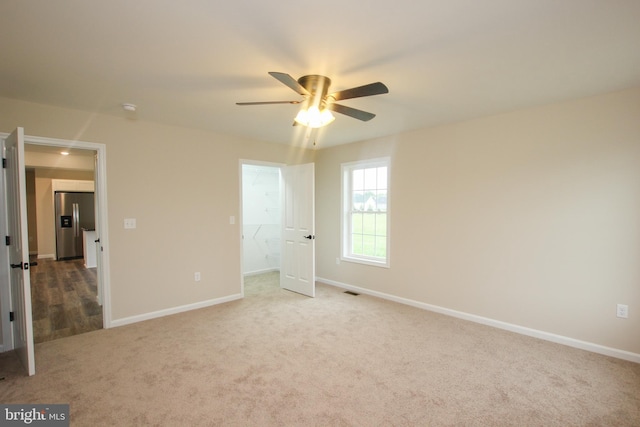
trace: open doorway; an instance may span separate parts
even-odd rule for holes
[[[274,279],[278,278],[280,288],[315,298],[315,242],[314,203],[315,197],[314,164],[282,165],[244,161],[240,161],[241,178],[242,272],[242,294],[246,296],[245,278],[271,273]]]
[[[314,164],[283,165],[246,161],[240,160],[241,185],[242,265],[242,294],[246,296],[245,278],[265,273],[279,271],[273,278],[279,278],[279,287],[291,291],[315,298],[315,244],[314,203],[315,197]],[[276,181],[279,185],[276,198]]]
[[[60,159],[60,151],[81,151],[87,154],[88,160],[93,166],[85,169],[91,170],[95,188],[95,212],[96,252],[95,283],[102,308],[102,327],[107,328],[111,327],[111,310],[108,238],[106,179],[106,148],[105,144],[73,140],[65,140],[24,135],[22,128],[18,128],[11,135],[2,133],[3,147],[8,166],[12,165],[10,174],[21,174],[15,171],[21,169],[24,174],[20,179],[13,179],[11,185],[5,186],[5,179],[1,179],[0,198],[7,201],[0,213],[3,225],[7,221],[7,235],[11,235],[12,250],[19,246],[25,265],[25,271],[32,262],[37,262],[38,254],[55,258],[55,250],[49,250],[41,246],[29,256],[28,223],[26,203],[27,193],[25,174],[35,174],[24,163],[24,145],[40,146],[42,151],[55,152]],[[1,351],[19,350],[27,356],[22,360],[30,375],[34,374],[31,292],[22,296],[18,295],[12,287],[15,281],[4,266],[0,270],[2,278],[0,288],[0,323],[2,334]],[[16,210],[18,205],[15,198],[11,199],[5,188],[12,193],[21,194],[19,202],[24,204],[20,216],[13,215],[10,222],[8,214],[11,209]],[[59,161],[53,169],[67,170],[72,169],[67,162]],[[3,257],[9,259],[9,245],[2,251]],[[30,278],[25,280],[25,289],[31,289]],[[16,321],[8,322],[10,312],[15,315]],[[27,329],[22,330],[15,328],[18,323]],[[36,231],[30,240],[34,243]],[[9,152],[14,153],[9,160]],[[15,152],[23,153],[16,157]],[[49,207],[53,213],[53,205]],[[15,246],[14,241],[21,244]],[[6,172],[3,177],[8,179]],[[78,156],[68,156],[74,159]],[[18,322],[19,318],[25,321]]]
[[[44,146],[25,143],[25,154],[27,201],[27,210],[30,258],[32,267],[30,271],[34,344],[92,331],[103,328],[103,313],[98,294],[98,285],[95,220],[95,150],[62,148],[54,146]]]
[[[281,182],[280,165],[260,162],[241,161],[241,171],[242,209],[241,214],[242,236],[242,258],[243,292],[247,291],[249,287],[267,286],[279,288],[280,279],[281,223],[282,219],[281,204]]]

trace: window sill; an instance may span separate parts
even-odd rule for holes
[[[390,268],[390,265],[388,261],[379,261],[367,259],[359,258],[352,257],[342,256],[341,261],[347,262],[367,265],[372,266],[386,268]]]

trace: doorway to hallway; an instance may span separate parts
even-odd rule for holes
[[[96,275],[97,300],[102,304],[102,323],[105,328],[110,327],[110,301],[108,241],[106,182],[106,145],[80,141],[61,140],[42,137],[25,136],[23,128],[17,128],[12,134],[3,134],[3,150],[7,158],[6,180],[3,178],[0,193],[7,202],[0,214],[7,226],[7,250],[3,252],[11,262],[11,271],[1,269],[3,279],[0,288],[0,310],[3,320],[10,318],[7,314],[11,311],[13,322],[0,321],[2,333],[2,345],[3,351],[15,350],[28,375],[35,375],[35,368],[31,282],[29,267],[36,267],[33,255],[38,256],[42,252],[46,253],[45,259],[54,259],[55,250],[38,247],[34,254],[30,252],[33,234],[29,233],[29,220],[27,216],[27,195],[25,153],[25,146],[29,144],[40,147],[42,151],[57,151],[61,155],[60,151],[89,151],[92,165],[89,169],[95,185],[95,209]]]
[[[32,268],[30,272],[32,316],[34,342],[39,343],[103,328],[103,311],[100,303],[96,242],[96,218],[99,213],[95,209],[96,173],[95,168],[97,151],[88,149],[73,149],[66,147],[31,144],[27,142],[24,149],[25,155],[27,202],[27,216],[29,236],[29,251]],[[78,209],[76,204],[63,211],[60,199],[78,203],[79,198],[87,202]],[[60,228],[65,226],[65,218],[69,223],[68,228]]]

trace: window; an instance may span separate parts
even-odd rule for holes
[[[389,267],[389,196],[388,191],[389,185],[389,158],[376,159],[342,164],[343,215],[342,220],[342,260],[352,261]]]

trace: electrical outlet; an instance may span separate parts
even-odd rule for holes
[[[335,259],[336,265],[340,265],[341,263],[341,261],[339,257],[336,257],[336,261]]]
[[[135,229],[136,227],[136,219],[134,218],[125,218],[124,221],[124,228],[127,229]]]
[[[194,280],[197,282],[201,280],[201,273],[199,272],[195,272],[194,275]]]
[[[628,318],[628,305],[622,304],[617,304],[617,309],[616,313],[617,317],[622,318]]]

